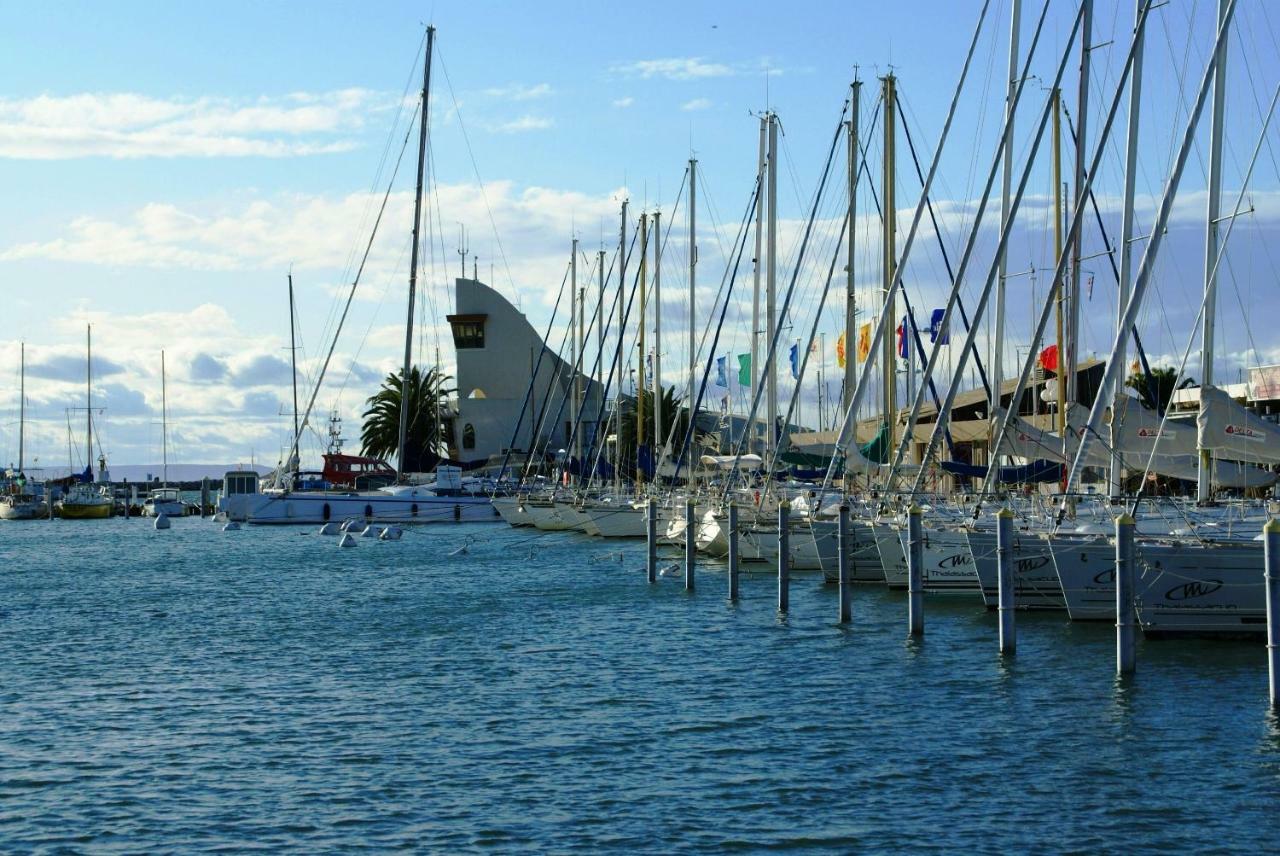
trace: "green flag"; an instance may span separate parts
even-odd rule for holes
[[[738,381],[740,386],[748,387],[752,385],[752,378],[751,355],[748,353],[738,355],[739,368],[738,375]]]

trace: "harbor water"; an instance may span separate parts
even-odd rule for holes
[[[390,848],[654,852],[795,851],[1264,850],[1280,832],[1280,724],[1267,710],[1265,652],[1259,644],[1140,641],[1135,679],[1116,682],[1113,626],[1070,624],[1062,614],[1019,614],[1017,658],[998,657],[996,620],[977,595],[926,597],[924,639],[908,642],[905,596],[870,585],[854,590],[852,625],[837,626],[837,592],[814,576],[794,575],[789,616],[778,618],[774,580],[767,573],[744,574],[740,603],[727,603],[724,566],[702,562],[693,594],[676,573],[645,584],[644,545],[479,524],[412,528],[399,543],[362,539],[350,550],[308,528],[252,528],[226,533],[214,522],[183,518],[161,533],[144,520],[9,523],[0,537],[0,850],[81,852],[293,849],[308,852]]]

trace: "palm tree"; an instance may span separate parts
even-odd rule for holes
[[[453,444],[452,422],[446,421],[440,426],[437,446],[437,425],[440,412],[448,396],[457,390],[445,386],[453,379],[431,368],[424,376],[418,367],[412,367],[409,376],[409,403],[410,413],[403,466],[405,472],[429,472],[437,466]],[[378,392],[367,400],[368,409],[364,412],[361,436],[362,454],[391,460],[398,455],[403,371],[387,375]]]
[[[650,449],[650,460],[655,462],[674,425],[675,429],[671,454],[672,459],[678,457],[688,429],[689,419],[688,409],[683,406],[683,397],[677,398],[674,387],[664,387],[662,394],[662,425],[655,432],[652,391],[641,390],[638,397],[641,416],[644,422],[645,445]],[[636,400],[624,399],[622,405],[621,423],[618,434],[620,452],[624,474],[633,474],[636,468]]]
[[[1186,378],[1181,384],[1177,384],[1178,372],[1174,367],[1158,367],[1151,370],[1151,380],[1154,387],[1155,401],[1152,401],[1146,375],[1139,372],[1130,375],[1126,382],[1127,386],[1138,391],[1148,406],[1154,406],[1161,414],[1166,410],[1172,398],[1175,388],[1179,389],[1198,386],[1194,379]]]

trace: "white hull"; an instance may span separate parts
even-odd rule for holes
[[[561,511],[554,502],[544,500],[532,501],[525,502],[525,510],[529,515],[534,526],[541,531],[568,531],[576,528],[576,522]]]
[[[590,520],[587,530],[606,538],[645,538],[647,534],[646,529],[645,511],[622,502],[617,504],[605,503],[588,506],[582,510]]]
[[[492,506],[502,519],[512,526],[516,527],[527,526],[532,526],[532,520],[524,508],[524,499],[513,497],[494,497],[491,501]]]
[[[165,501],[154,503],[148,502],[143,504],[142,516],[147,517],[157,517],[162,513],[171,518],[184,516],[186,512],[186,508],[184,504],[178,501]]]
[[[218,509],[230,521],[257,524],[320,524],[331,520],[340,521],[348,518],[367,519],[375,522],[405,524],[440,522],[495,522],[502,519],[486,496],[437,496],[427,491],[407,492],[395,495],[379,492],[357,493],[303,492],[269,491],[265,493],[237,494],[221,498]]]
[[[7,520],[24,520],[35,519],[40,516],[41,504],[34,502],[15,502],[11,503],[0,503],[0,519]]]
[[[1044,536],[1050,552],[1070,619],[1078,621],[1115,619],[1114,546],[1110,541],[1101,537],[1086,538],[1078,537]]]
[[[1017,609],[1064,609],[1066,605],[1051,553],[1047,541],[1040,535],[1016,531],[1010,551],[1013,564],[1014,604]],[[998,561],[995,531],[968,531],[967,536],[985,603],[988,608],[998,608]]]
[[[1144,634],[1151,636],[1192,635],[1220,635],[1266,637],[1266,608],[1264,578],[1264,551],[1260,541],[1235,544],[1163,543],[1140,542],[1138,546],[1137,612]]]
[[[723,514],[709,512],[702,517],[695,540],[696,550],[717,559],[727,559],[728,553],[727,519]],[[739,561],[743,563],[761,563],[765,561],[765,555],[762,551],[762,538],[759,532],[751,528],[747,522],[740,518],[739,523],[738,548]]]

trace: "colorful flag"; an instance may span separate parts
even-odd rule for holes
[[[897,331],[897,348],[898,356],[904,359],[908,357],[908,344],[906,336],[904,332],[905,326],[905,321],[898,324]]]
[[[871,323],[865,323],[859,327],[857,346],[857,360],[860,362],[866,361],[869,357],[871,348],[872,328]]]
[[[949,330],[943,330],[943,321],[946,313],[945,309],[933,309],[930,325],[930,334],[931,342],[936,344],[949,345]]]
[[[739,386],[750,387],[752,378],[751,355],[748,353],[738,355],[739,368],[738,375]]]
[[[1048,371],[1057,372],[1059,361],[1058,345],[1054,344],[1043,349],[1038,358],[1038,362],[1042,368]]]
[[[838,366],[843,369],[846,365],[846,335],[843,331],[838,338],[836,344],[836,354]]]
[[[726,366],[727,356],[721,356],[716,359],[717,372],[716,385],[727,389],[729,385],[727,377],[727,370]]]
[[[799,364],[799,348],[798,343],[791,346],[789,356],[790,360],[791,372],[793,379],[799,379],[798,362]]]
[[[816,339],[810,342],[809,351],[810,355],[818,355],[819,352],[818,343]]]

